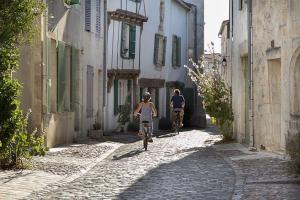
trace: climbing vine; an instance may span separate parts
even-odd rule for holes
[[[19,68],[20,52],[21,47],[29,42],[35,34],[37,29],[39,20],[44,9],[44,5],[42,1],[36,0],[4,0],[0,5],[0,111],[0,165],[9,167],[18,165],[24,159],[36,154],[43,154],[44,152],[43,137],[36,132],[30,133],[27,132],[27,123],[28,115],[24,115],[20,107],[20,93],[22,85],[11,75]]]

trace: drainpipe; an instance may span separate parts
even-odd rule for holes
[[[255,143],[254,138],[254,96],[253,89],[254,91],[253,74],[253,37],[252,10],[252,0],[248,0],[248,10],[247,8],[248,16],[248,65],[250,68],[250,107],[251,111],[250,116],[250,144],[253,148]]]
[[[42,107],[41,105],[42,111],[42,120],[41,118],[42,126],[42,131],[45,135],[45,144],[47,147],[47,130],[48,126],[47,122],[49,110],[48,105],[49,96],[48,98],[49,92],[49,86],[48,88],[49,80],[49,71],[48,73],[49,64],[48,47],[48,41],[47,37],[48,27],[48,10],[46,10],[43,14],[43,24],[41,30],[42,32],[43,30],[43,36],[42,55],[42,85],[41,89],[42,97]],[[45,3],[46,5],[46,1],[42,1]]]
[[[103,93],[103,100],[102,119],[102,129],[103,133],[104,133],[106,126],[106,118],[107,108],[106,104],[107,92],[107,25],[108,21],[107,16],[107,0],[104,0],[104,29],[103,48],[103,89],[102,87]]]

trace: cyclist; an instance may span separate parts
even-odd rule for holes
[[[172,116],[173,124],[177,122],[173,121],[175,120],[177,116],[176,117],[177,113],[174,111],[179,110],[180,110],[179,117],[180,115],[180,125],[178,126],[182,127],[183,125],[184,108],[185,104],[185,100],[183,96],[181,95],[180,94],[180,90],[175,88],[174,93],[171,99],[171,106],[173,109]]]
[[[153,142],[152,136],[153,132],[153,121],[152,117],[156,117],[157,115],[157,111],[154,105],[151,101],[151,96],[149,92],[146,92],[143,96],[142,102],[140,102],[134,112],[134,116],[136,117],[136,116],[140,115],[140,129],[139,134],[140,136],[144,134],[143,133],[142,121],[149,121],[149,130],[150,134],[148,142]]]

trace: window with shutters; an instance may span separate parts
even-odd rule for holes
[[[86,87],[87,95],[86,93],[87,102],[86,106],[87,106],[86,110],[87,114],[86,112],[88,118],[93,117],[93,91],[94,75],[94,71],[93,67],[88,65],[87,68],[87,89]]]
[[[181,65],[181,37],[174,35],[173,34],[172,43],[172,66],[175,67],[180,67]]]
[[[135,59],[136,40],[136,26],[130,25],[126,23],[122,23],[121,42],[121,57],[125,59]]]
[[[101,31],[101,0],[96,0],[96,36],[99,37],[100,37]]]
[[[159,34],[155,34],[154,47],[154,64],[157,66],[165,66],[165,62],[166,50],[167,37],[163,36]]]
[[[132,90],[131,92],[132,86],[132,81],[130,80],[121,80],[115,79],[114,82],[114,115],[120,114],[119,113],[123,105],[124,106],[128,100],[129,101],[131,105],[132,98],[131,93],[132,95]]]
[[[91,31],[91,0],[85,0],[85,30],[87,31]]]

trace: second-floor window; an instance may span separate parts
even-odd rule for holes
[[[154,64],[157,66],[165,66],[166,46],[167,38],[164,36],[159,34],[155,34],[154,49]]]
[[[174,35],[173,34],[172,43],[172,66],[175,67],[180,67],[181,65],[181,37]]]
[[[134,59],[135,57],[136,36],[136,26],[131,25],[126,23],[122,23],[121,43],[121,57],[125,59]]]

